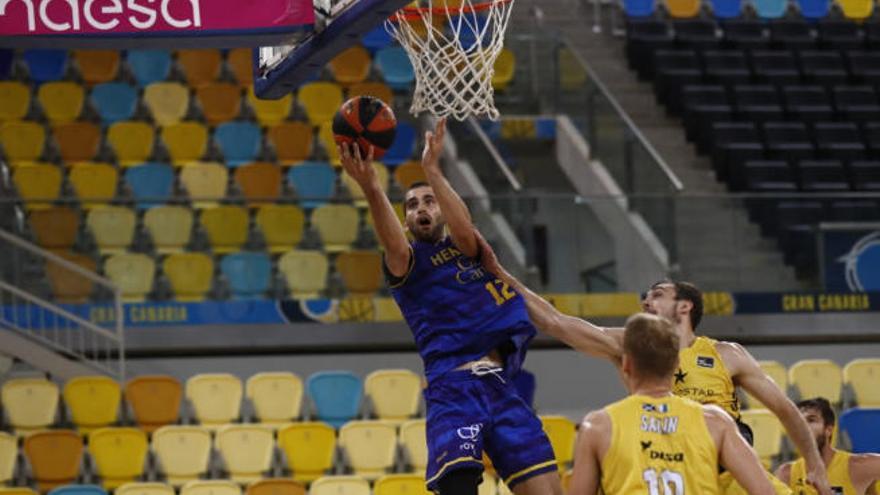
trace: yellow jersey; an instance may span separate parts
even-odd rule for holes
[[[859,495],[853,485],[849,471],[849,463],[851,454],[847,452],[837,450],[826,468],[827,477],[833,493],[836,495]],[[793,462],[790,473],[789,484],[795,495],[816,495],[817,491],[812,486],[807,483],[806,466],[804,458],[800,458]]]
[[[680,350],[679,355],[680,366],[673,379],[673,391],[675,395],[691,399],[702,404],[711,404],[719,406],[731,415],[735,420],[739,421],[740,417],[735,385],[719,354],[716,349],[716,340],[702,336],[698,336],[691,346]]]
[[[718,484],[718,453],[705,421],[701,405],[689,400],[673,396],[657,398],[639,395],[634,395],[604,408],[611,420],[612,434],[609,450],[601,461],[602,474],[601,484],[604,493],[618,495],[680,495],[684,494],[717,495],[719,491]]]

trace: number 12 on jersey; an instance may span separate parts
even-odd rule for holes
[[[485,283],[485,287],[494,299],[497,306],[500,306],[517,295],[507,284],[498,279],[493,280],[495,281]]]
[[[648,485],[649,495],[684,495],[684,481],[682,475],[677,472],[669,470],[664,470],[659,473],[654,469],[650,468],[643,471],[643,479]],[[662,493],[660,489],[661,484],[663,488]]]

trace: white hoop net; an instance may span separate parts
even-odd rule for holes
[[[423,7],[400,9],[386,23],[386,28],[405,49],[414,69],[416,84],[410,111],[414,114],[426,111],[437,117],[451,116],[460,121],[471,115],[485,116],[495,121],[500,115],[495,105],[492,81],[495,61],[503,47],[504,37],[514,0],[423,0]]]

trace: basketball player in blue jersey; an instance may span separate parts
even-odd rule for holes
[[[405,194],[405,225],[414,240],[410,243],[372,167],[372,148],[364,159],[356,147],[341,146],[339,151],[344,170],[362,187],[374,221],[377,236],[385,252],[385,272],[392,293],[414,335],[416,345],[423,360],[428,385],[424,393],[426,404],[426,432],[429,455],[425,481],[429,489],[444,495],[477,495],[483,469],[482,454],[485,450],[499,474],[516,495],[558,495],[562,493],[552,448],[536,415],[517,393],[511,379],[522,366],[528,344],[537,332],[530,322],[523,298],[480,266],[477,240],[468,209],[443,176],[439,163],[445,132],[445,119],[439,121],[434,132],[427,132],[422,164],[428,182],[413,184]]]

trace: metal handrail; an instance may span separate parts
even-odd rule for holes
[[[514,191],[518,192],[522,190],[522,185],[512,172],[504,159],[498,151],[494,144],[473,116],[468,118],[468,123],[474,132],[483,144],[495,163],[501,171],[511,186]]]
[[[118,288],[108,279],[87,270],[78,265],[67,260],[49,251],[37,247],[8,232],[4,229],[0,229],[0,239],[8,242],[22,249],[46,258],[68,269],[105,287],[112,290],[116,294],[122,295]]]
[[[579,62],[599,91],[611,105],[618,116],[624,123],[628,129],[641,144],[663,172],[676,192],[682,191],[684,187],[681,181],[662,157],[645,137],[632,120],[594,70],[590,65],[572,45],[569,39],[563,37],[561,41],[571,53]]]

